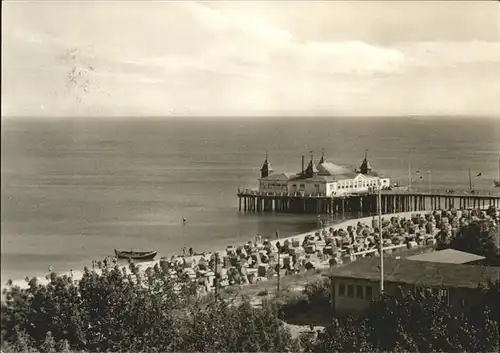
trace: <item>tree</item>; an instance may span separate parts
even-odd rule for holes
[[[56,353],[56,343],[50,331],[49,330],[46,334],[46,337],[44,341],[41,346],[41,350],[46,353]]]
[[[450,248],[483,256],[487,258],[489,264],[496,265],[500,265],[500,246],[499,242],[500,236],[500,229],[498,226],[483,220],[484,221],[476,221],[460,228],[455,237],[454,237],[445,241],[439,238],[438,249],[443,249]]]
[[[278,306],[268,303],[262,308],[253,308],[246,299],[239,305],[222,301],[215,301],[213,296],[199,298],[195,295],[196,284],[171,279],[162,268],[151,269],[142,277],[129,274],[116,267],[102,270],[102,275],[86,269],[81,280],[77,284],[67,277],[52,274],[48,285],[42,286],[31,280],[28,288],[10,287],[6,292],[6,301],[2,307],[2,341],[15,346],[15,351],[23,352],[29,349],[38,349],[45,352],[68,351],[70,347],[76,350],[99,351],[157,352],[165,351],[284,351],[292,342],[290,332],[278,318]]]
[[[428,292],[416,296],[402,291],[396,295],[386,295],[374,302],[365,314],[357,318],[337,319],[319,336],[314,351],[385,351],[410,352],[452,351],[498,351],[499,329],[498,307],[499,283],[495,282],[490,284],[478,292],[479,300],[468,310],[449,306],[436,295]]]

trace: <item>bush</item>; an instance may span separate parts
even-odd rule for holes
[[[194,351],[297,351],[301,349],[308,352],[362,352],[385,351],[408,352],[453,351],[498,351],[499,330],[498,305],[500,283],[490,283],[478,292],[478,301],[466,310],[448,307],[438,297],[428,294],[415,296],[402,292],[394,296],[385,296],[374,302],[365,314],[357,318],[336,319],[314,340],[300,340],[292,339],[290,332],[280,319],[286,314],[299,314],[329,305],[330,291],[327,279],[308,284],[303,292],[288,292],[274,300],[264,300],[261,308],[253,308],[245,297],[240,305],[215,299],[213,295],[198,298],[192,284],[171,281],[159,268],[139,280],[116,268],[103,271],[102,275],[86,270],[81,281],[75,284],[69,277],[52,275],[48,286],[42,286],[32,278],[27,289],[12,286],[5,292],[6,300],[1,310],[2,352],[15,352],[124,351],[129,352]]]
[[[42,286],[31,280],[27,289],[11,287],[6,291],[6,302],[2,304],[2,345],[19,353],[35,349],[45,352],[76,350],[97,351],[157,352],[163,351],[284,351],[292,341],[290,333],[279,319],[277,306],[267,304],[260,309],[252,308],[245,299],[241,305],[231,306],[222,301],[215,302],[213,295],[199,299],[194,293],[192,284],[175,282],[159,269],[150,272],[140,280],[129,275],[117,268],[104,270],[102,275],[86,270],[81,280],[77,284],[65,276],[59,277],[53,274],[47,286]],[[180,292],[174,289],[181,284]]]
[[[428,294],[415,297],[408,293],[402,293],[396,296],[386,296],[375,302],[365,314],[358,318],[336,319],[320,334],[313,350],[317,352],[368,351],[425,352],[440,351],[446,352],[455,351],[470,351],[481,352],[498,351],[499,333],[498,302],[499,288],[498,282],[489,285],[483,292],[483,300],[466,311],[449,307],[436,296]]]
[[[331,304],[331,284],[329,278],[323,278],[306,284],[304,291],[304,293],[307,297],[309,302],[318,305],[324,306],[325,308],[329,308]]]

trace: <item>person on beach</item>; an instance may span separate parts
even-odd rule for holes
[[[183,247],[182,252],[183,250],[183,256],[186,256],[186,247]]]
[[[53,272],[52,271],[52,265],[49,265],[48,268],[49,273]]]
[[[74,270],[70,269],[70,277],[74,278],[73,277],[73,271]]]
[[[191,246],[189,249],[189,256],[191,256],[192,258],[193,254],[193,249]]]

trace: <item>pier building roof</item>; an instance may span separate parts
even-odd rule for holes
[[[272,174],[266,177],[260,179],[263,180],[288,180],[294,176],[294,174],[292,173],[280,173],[276,174]]]
[[[458,264],[418,261],[414,261],[406,259],[384,258],[384,280],[388,282],[428,286],[455,288],[477,288],[479,283],[486,283],[490,280],[494,281],[498,279],[500,275],[498,267],[478,266]],[[331,269],[326,275],[331,278],[345,278],[369,280],[378,282],[380,279],[380,271],[379,267],[380,259],[376,257],[358,259],[354,262],[341,267]]]
[[[318,175],[340,176],[350,178],[354,178],[357,174],[349,168],[342,166],[329,162],[325,162],[318,164],[317,168],[318,170]]]

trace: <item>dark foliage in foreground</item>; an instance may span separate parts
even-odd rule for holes
[[[315,339],[303,340],[300,347],[280,320],[286,307],[283,303],[267,302],[259,309],[251,307],[247,300],[237,306],[220,300],[216,302],[211,294],[202,298],[195,296],[192,285],[168,279],[159,267],[147,272],[147,276],[138,279],[114,268],[99,275],[88,270],[77,284],[67,277],[52,276],[49,285],[42,286],[31,280],[26,291],[12,286],[6,293],[7,302],[2,306],[2,352],[66,352],[75,351],[154,352],[175,351],[198,352],[213,351],[226,352],[293,351],[320,352],[429,352],[433,351],[474,352],[498,351],[499,330],[498,306],[499,282],[490,285],[477,294],[477,300],[466,308],[451,308],[431,293],[415,296],[401,292],[398,296],[386,296],[374,302],[371,307],[363,316],[356,318],[336,319]],[[316,305],[326,309],[330,295],[330,288],[324,280],[308,284],[300,300],[305,300],[308,306]]]
[[[465,218],[465,224],[458,229],[456,235],[452,237],[438,236],[437,250],[450,248],[486,257],[485,264],[496,266],[500,266],[500,229],[495,209],[492,205],[487,211],[488,219],[484,219],[473,216],[474,212],[470,216]]]
[[[396,296],[385,296],[380,300],[376,301],[364,315],[356,318],[350,317],[342,319],[336,319],[319,335],[315,344],[309,347],[308,352],[373,352],[377,351],[406,352],[499,352],[499,318],[498,314],[499,282],[492,283],[479,294],[476,303],[466,309],[451,308],[436,296],[429,293],[415,296],[402,292]]]
[[[75,284],[69,277],[52,276],[47,286],[38,285],[35,279],[31,280],[27,290],[12,287],[5,293],[7,300],[2,306],[2,343],[7,351],[28,352],[34,349],[43,352],[76,350],[81,351],[125,351],[129,352],[198,351],[283,351],[293,342],[289,332],[278,318],[277,307],[269,302],[261,309],[252,308],[246,301],[240,305],[233,305],[220,301],[216,302],[213,297],[198,298],[193,292],[192,286],[186,283],[177,283],[170,279],[157,267],[142,279],[129,275],[117,268],[105,270],[102,275],[86,270],[82,280]]]

